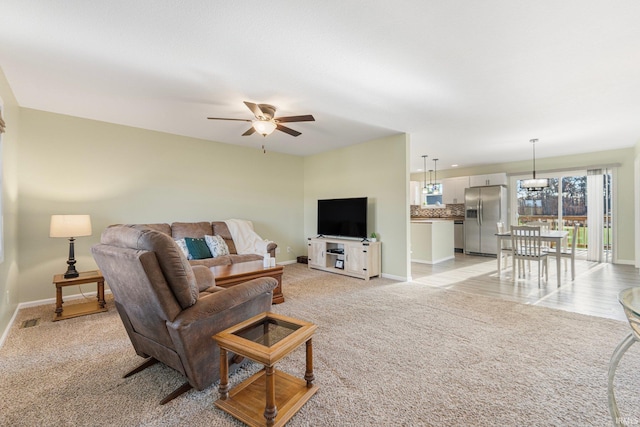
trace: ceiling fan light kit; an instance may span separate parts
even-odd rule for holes
[[[252,125],[255,130],[264,137],[271,134],[277,127],[276,123],[273,122],[273,120],[255,120]]]

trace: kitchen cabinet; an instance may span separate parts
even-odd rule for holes
[[[469,187],[469,176],[461,176],[463,177],[446,178],[441,180],[442,185],[443,199],[443,204],[464,204],[464,197],[465,189]]]
[[[496,173],[492,174],[469,176],[470,183],[469,187],[474,187],[494,185],[508,185],[508,179],[506,173]]]

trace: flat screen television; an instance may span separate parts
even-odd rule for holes
[[[324,200],[318,200],[317,223],[317,231],[318,235],[343,237],[362,238],[367,238],[367,197],[360,197],[358,198],[328,199]]]

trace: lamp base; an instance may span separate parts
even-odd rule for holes
[[[74,240],[75,240],[72,236],[69,240],[70,244],[69,247],[69,257],[67,262],[68,268],[63,277],[66,278],[75,278],[79,276],[79,274],[75,267],[76,262],[74,252]]]
[[[64,275],[63,277],[66,279],[70,278],[74,278],[79,277],[79,273],[74,269],[73,271],[67,270]]]

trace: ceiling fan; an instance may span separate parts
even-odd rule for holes
[[[281,123],[301,122],[310,121],[316,121],[312,115],[306,115],[283,117],[275,117],[276,108],[272,105],[266,104],[257,104],[245,101],[243,102],[251,111],[255,115],[255,120],[243,119],[208,117],[208,119],[215,120],[223,120],[244,121],[252,123],[252,127],[242,134],[242,136],[247,136],[251,135],[257,131],[265,137],[270,134],[276,129],[295,137],[301,135],[301,133],[288,127],[282,125]]]

